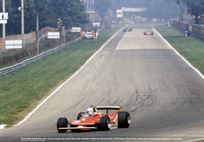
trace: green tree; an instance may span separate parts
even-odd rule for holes
[[[204,15],[204,0],[177,0],[177,3],[180,4],[184,3],[186,4],[188,8],[188,12],[190,12],[193,16],[194,14],[196,21],[194,22],[199,23],[199,15],[200,17],[203,13]]]
[[[199,23],[199,18],[198,20],[199,16],[202,16],[200,15],[204,14],[204,1],[202,0],[186,0],[186,3],[189,8],[189,12],[193,15],[195,16],[196,22],[197,23]]]
[[[111,7],[114,1],[108,0],[96,0],[95,3],[95,9],[100,16],[103,22],[104,17],[108,11]]]
[[[85,14],[85,9],[83,3],[79,0],[25,0],[24,2],[25,20],[25,31],[26,33],[37,30],[36,29],[36,18],[37,14],[39,16],[39,20],[40,28],[43,28],[47,26],[56,27],[57,27],[57,23],[59,18],[62,20],[64,25],[68,28],[72,26],[80,26],[88,22],[87,17]],[[6,0],[6,10],[7,10],[9,14],[9,18],[7,26],[7,34],[20,34],[21,30],[21,11],[18,9],[21,5],[21,0]]]
[[[178,10],[177,6],[174,2],[176,1],[168,0],[95,0],[96,5],[95,3],[96,10],[100,15],[102,19],[104,16],[110,8],[112,9],[115,14],[116,9],[121,9],[119,8],[124,7],[141,8],[146,7],[148,10],[146,12],[138,13],[126,13],[124,14],[133,15],[138,15],[143,16],[148,18],[159,17],[157,18],[167,19],[172,18],[177,16]]]
[[[8,22],[6,26],[7,26],[6,31],[7,29],[7,34],[19,34],[21,30],[21,25],[20,27],[21,22],[20,17],[21,19],[20,14],[20,12],[18,8],[19,8],[21,4],[19,0],[7,0],[6,3],[6,10],[9,14],[9,18]]]
[[[72,26],[83,26],[81,25],[88,22],[87,15],[86,17],[85,12],[84,14],[85,8],[83,4],[80,0],[49,0],[50,4],[50,8],[49,11],[51,11],[49,15],[51,20],[58,21],[56,20],[61,19],[63,22],[66,28],[68,28]],[[50,21],[50,22],[56,26],[57,23],[52,23],[54,21]]]

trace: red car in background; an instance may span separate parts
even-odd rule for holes
[[[154,35],[154,32],[152,31],[146,31],[145,30],[144,35]]]
[[[80,112],[78,115],[76,120],[74,120],[68,121],[68,119],[63,117],[59,118],[57,122],[57,129],[59,133],[64,133],[68,131],[69,130],[73,131],[86,130],[96,130],[107,131],[114,127],[115,128],[127,128],[129,127],[131,122],[129,113],[125,111],[122,111],[122,107],[118,106],[97,106],[95,107],[93,106],[90,108],[87,109],[93,109],[93,114],[91,115],[90,116],[89,112]]]

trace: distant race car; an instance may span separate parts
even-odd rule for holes
[[[91,40],[96,39],[97,39],[99,35],[99,33],[97,32],[81,32],[81,35],[80,35],[82,39],[93,39]]]
[[[91,32],[86,32],[84,37],[87,39],[94,39],[93,33]]]
[[[146,31],[145,30],[144,35],[154,35],[154,32],[152,31]]]
[[[128,112],[124,111],[122,111],[122,107],[118,106],[95,106],[97,107],[91,106],[93,107],[88,108],[86,112],[80,112],[78,115],[76,120],[74,120],[68,121],[68,119],[63,117],[59,118],[57,122],[57,129],[59,133],[64,133],[68,131],[66,130],[76,131],[83,130],[87,131],[88,130],[92,130],[107,131],[111,129],[112,127],[117,128],[127,128],[129,127],[131,122],[130,115]]]

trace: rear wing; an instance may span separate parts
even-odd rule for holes
[[[108,113],[108,111],[111,110],[122,111],[122,107],[120,106],[96,106],[96,109],[99,110],[106,110],[107,115]]]

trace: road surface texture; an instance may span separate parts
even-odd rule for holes
[[[29,138],[51,138],[56,139],[51,141],[59,141],[57,138],[66,138],[71,141],[76,141],[70,138],[81,138],[80,141],[92,141],[87,138],[96,138],[95,141],[152,141],[182,141],[204,137],[204,80],[167,46],[158,35],[150,36],[144,36],[143,32],[149,29],[149,27],[136,26],[132,32],[120,33],[98,54],[70,81],[66,84],[50,99],[33,114],[26,122],[19,126],[0,131],[0,141],[29,141]],[[56,124],[58,117],[65,116],[71,119],[76,118],[78,112],[85,111],[91,104],[98,105],[122,105],[126,110],[130,112],[132,121],[130,129],[116,129],[106,132],[90,132],[70,133],[61,134],[57,133]]]

